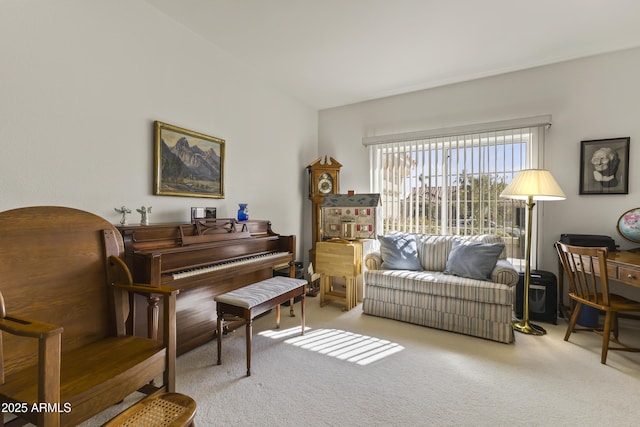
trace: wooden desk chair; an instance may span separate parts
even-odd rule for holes
[[[608,350],[615,350],[639,352],[640,348],[634,348],[625,345],[618,340],[618,313],[640,311],[640,302],[635,301],[616,294],[610,293],[607,266],[607,255],[608,249],[604,247],[585,247],[568,245],[561,242],[556,242],[555,246],[564,270],[568,276],[569,286],[569,298],[575,302],[575,307],[571,316],[564,340],[567,341],[573,331],[584,330],[602,333],[602,342],[601,363],[606,364]],[[576,323],[581,310],[584,305],[605,312],[604,328],[576,328]],[[621,347],[609,347],[609,341],[613,341]],[[613,331],[613,338],[610,336]]]

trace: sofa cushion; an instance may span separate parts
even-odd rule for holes
[[[423,294],[436,295],[450,298],[497,304],[512,304],[514,297],[513,286],[487,281],[472,279],[451,275],[447,275],[442,272],[395,270],[365,270],[364,279],[367,287],[377,287],[386,289],[386,292],[404,296],[404,300],[398,304],[413,306],[412,294]]]
[[[392,270],[409,270],[413,271],[422,270],[422,267],[418,258],[416,239],[415,235],[404,233],[396,233],[379,237],[381,258],[382,258],[382,268]]]
[[[464,239],[469,241],[487,243],[504,243],[504,239],[500,235],[494,234],[476,234],[478,235],[462,236],[458,236]],[[502,260],[507,259],[507,250],[505,245],[503,250],[498,259]]]
[[[454,241],[463,240],[472,242],[491,243],[504,243],[503,239],[498,235],[494,234],[486,234],[466,236],[452,235],[444,235],[416,234],[418,245],[418,254],[423,270],[430,271],[444,271]],[[507,259],[506,254],[506,246],[498,258],[501,259]]]
[[[491,280],[491,273],[495,266],[505,246],[504,243],[484,243],[458,239],[454,242],[443,273],[462,277],[480,280]]]
[[[423,235],[418,235],[418,252],[420,261],[424,270],[427,271],[438,271],[442,272],[445,268],[446,264],[453,242],[459,238],[459,236],[451,235],[431,235],[425,234]]]

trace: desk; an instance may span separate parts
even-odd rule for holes
[[[612,251],[608,253],[607,264],[608,278],[634,287],[640,288],[640,248],[635,249],[618,251]],[[560,297],[559,300],[559,315],[566,318],[565,311],[568,307],[563,305],[564,287],[564,270],[560,262],[559,265],[558,283]]]

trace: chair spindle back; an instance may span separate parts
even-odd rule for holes
[[[606,247],[585,247],[568,245],[561,242],[556,242],[556,248],[564,270],[567,274],[569,283],[569,292],[575,295],[578,299],[590,302],[595,305],[605,306],[609,306],[609,292],[607,268],[606,262],[608,250]]]

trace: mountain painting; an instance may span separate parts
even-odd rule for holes
[[[161,195],[219,198],[224,198],[223,183],[225,141],[220,139],[155,121],[155,183],[154,194]]]

